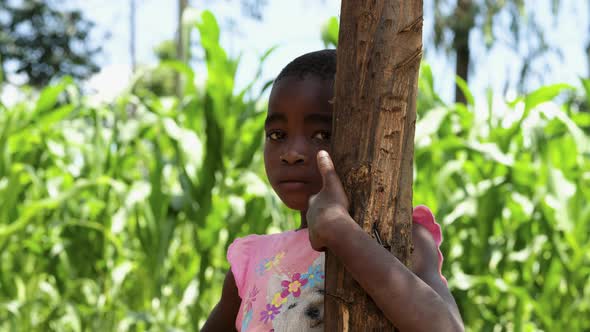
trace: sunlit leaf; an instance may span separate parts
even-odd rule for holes
[[[470,90],[465,80],[458,76],[455,77],[455,78],[457,86],[460,88],[467,101],[467,104],[473,106],[475,103],[473,95]]]
[[[553,84],[555,85],[544,86],[534,91],[526,96],[524,100],[525,102],[525,117],[528,113],[528,111],[534,108],[538,105],[542,103],[547,102],[552,100],[567,89],[573,89],[572,85],[564,84]]]
[[[35,108],[35,114],[41,114],[49,110],[55,106],[58,100],[58,97],[65,91],[68,86],[72,84],[73,80],[69,77],[64,77],[59,83],[45,88],[41,93],[36,103]]]
[[[323,42],[325,47],[336,47],[338,43],[339,29],[339,23],[338,18],[334,17],[329,18],[324,24],[321,29],[321,38]]]

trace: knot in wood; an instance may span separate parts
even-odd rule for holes
[[[363,186],[369,183],[370,179],[370,164],[361,164],[360,166],[354,167],[347,173],[345,180],[347,187],[352,188]]]
[[[387,94],[381,98],[380,105],[380,110],[383,112],[387,112],[398,113],[404,111],[404,114],[407,106],[407,101],[401,96],[396,95],[392,94]]]

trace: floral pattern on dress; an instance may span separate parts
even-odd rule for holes
[[[260,321],[266,323],[273,320],[280,312],[280,307],[278,308],[271,304],[267,304],[266,306],[266,310],[263,310],[260,314]]]
[[[287,298],[286,297],[282,297],[281,293],[276,293],[273,298],[272,302],[271,303],[272,305],[278,308],[282,306],[287,300]]]
[[[281,284],[284,288],[281,294],[282,298],[286,298],[289,294],[293,294],[294,297],[299,297],[301,291],[301,287],[305,286],[309,281],[306,279],[302,279],[300,273],[296,273],[292,276],[291,281],[287,280],[282,280]]]
[[[280,252],[279,252],[275,255],[271,257],[262,259],[262,261],[258,264],[256,268],[256,272],[258,276],[261,276],[266,272],[279,267],[282,259],[284,258],[285,254],[286,253],[282,251]]]
[[[260,291],[259,290],[255,285],[250,291],[245,301],[246,313],[244,316],[242,323],[242,327],[241,329],[242,331],[246,331],[249,325],[252,320],[253,314],[253,305],[256,300],[256,298]]]
[[[256,300],[256,297],[260,291],[259,290],[255,285],[250,291],[247,298],[245,302],[246,308],[247,311],[251,310],[253,306],[253,304]]]
[[[241,330],[242,331],[246,331],[251,321],[252,321],[253,311],[251,308],[244,316],[242,321]]]
[[[282,290],[274,294],[270,294],[270,303],[267,303],[265,308],[260,313],[260,321],[266,324],[270,324],[277,316],[281,314],[281,309],[290,296],[297,298],[301,295],[301,291],[309,287],[313,287],[321,285],[324,281],[325,277],[322,264],[312,264],[304,274],[298,273],[293,273],[289,279],[278,279],[277,282],[280,280],[280,286]],[[283,257],[279,256],[279,260]],[[269,263],[266,259],[265,262]]]
[[[323,282],[325,278],[325,275],[321,266],[319,265],[313,265],[309,267],[308,272],[303,275],[302,274],[302,278],[307,280],[308,284],[308,287],[313,287],[317,284]]]

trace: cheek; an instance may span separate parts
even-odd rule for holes
[[[274,156],[274,152],[269,146],[265,144],[263,154],[264,165],[266,174],[269,182],[272,184],[274,183],[274,174],[272,171],[273,169],[277,169],[277,165],[275,165],[276,162],[273,157]]]
[[[270,162],[269,155],[266,148],[264,150],[263,157],[264,165],[266,174],[270,181],[270,175],[269,170],[273,168],[270,166]]]

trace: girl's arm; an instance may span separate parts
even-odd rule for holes
[[[318,235],[327,249],[337,256],[354,278],[375,302],[389,320],[401,331],[464,331],[463,324],[453,297],[439,275],[436,246],[429,232],[420,225],[413,225],[413,242],[415,250],[412,256],[414,272],[405,267],[399,260],[364,232],[348,214],[337,215]]]
[[[411,271],[415,274],[423,281],[431,287],[444,301],[447,305],[453,317],[460,327],[460,331],[464,330],[462,318],[456,303],[445,282],[443,282],[439,269],[439,265],[438,248],[431,233],[424,227],[417,224],[413,224],[413,242],[414,250],[412,254],[412,262]]]
[[[231,270],[227,272],[222,291],[222,295],[220,300],[211,313],[201,331],[202,332],[233,331],[237,331],[235,327],[235,323],[241,302],[233,275]]]
[[[402,331],[463,331],[463,324],[455,303],[450,293],[439,276],[437,250],[433,238],[426,229],[418,225],[413,226],[413,242],[415,249],[412,257],[413,263],[413,272],[403,265],[398,259],[369,236],[352,218],[348,212],[348,200],[330,157],[325,151],[319,151],[317,158],[318,168],[322,176],[323,186],[319,193],[311,197],[306,215],[311,245],[316,250],[328,249],[341,261],[352,276],[363,288],[392,323]]]

